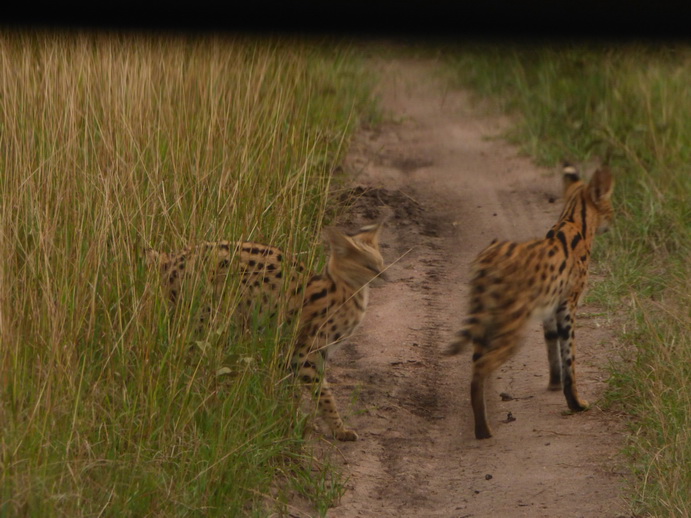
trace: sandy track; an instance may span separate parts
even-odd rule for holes
[[[433,61],[399,60],[372,60],[372,66],[384,74],[379,93],[392,122],[358,134],[346,162],[355,184],[367,188],[353,207],[349,223],[355,226],[391,209],[395,215],[383,234],[385,260],[391,263],[389,283],[373,289],[366,320],[351,341],[333,354],[329,375],[347,423],[360,433],[360,442],[330,445],[333,461],[342,462],[348,491],[328,514],[330,518],[369,517],[611,517],[628,516],[621,494],[624,480],[616,453],[624,440],[621,420],[598,409],[597,402],[605,387],[603,369],[614,352],[607,317],[581,306],[577,326],[579,392],[594,405],[591,411],[577,415],[563,415],[567,409],[563,394],[547,391],[548,374],[546,352],[539,323],[532,324],[520,352],[494,375],[487,393],[490,422],[496,436],[483,442],[474,439],[469,398],[470,352],[450,358],[441,355],[465,313],[469,261],[494,238],[520,240],[543,235],[556,219],[561,208],[560,176],[554,171],[541,170],[496,136],[506,121],[477,114],[465,93],[446,90]],[[503,402],[498,394],[507,392],[517,399]],[[505,423],[509,412],[516,420]]]

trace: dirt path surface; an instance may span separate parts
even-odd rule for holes
[[[561,178],[555,171],[541,170],[496,136],[508,121],[479,115],[465,93],[447,89],[433,61],[408,59],[374,60],[372,64],[383,76],[378,92],[391,121],[358,135],[346,160],[359,196],[352,209],[350,224],[367,222],[389,209],[394,214],[382,237],[390,282],[373,289],[366,319],[351,341],[333,354],[329,374],[347,423],[359,432],[360,441],[330,445],[334,461],[343,463],[347,490],[337,506],[327,511],[330,518],[371,517],[615,517],[628,516],[622,494],[624,478],[616,454],[624,439],[622,422],[599,409],[597,402],[605,387],[603,369],[612,353],[608,318],[583,305],[577,322],[579,391],[591,403],[592,410],[578,415],[563,415],[567,408],[562,392],[549,392],[546,351],[539,323],[532,323],[520,352],[493,376],[487,391],[488,413],[495,437],[480,442],[474,438],[469,397],[470,351],[451,358],[441,355],[465,314],[469,263],[493,238],[522,240],[543,235],[557,218],[561,208]],[[505,392],[516,398],[505,402],[498,395]]]

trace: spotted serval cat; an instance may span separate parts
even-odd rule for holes
[[[485,379],[515,352],[521,331],[530,317],[542,318],[548,354],[550,376],[549,390],[558,390],[562,387],[569,409],[583,412],[589,404],[577,394],[575,375],[575,316],[577,305],[585,287],[594,235],[606,230],[613,217],[613,209],[610,200],[613,189],[613,179],[610,170],[604,167],[597,170],[588,184],[584,183],[573,166],[565,163],[563,173],[565,206],[557,222],[543,238],[519,243],[495,240],[481,252],[472,264],[469,315],[447,352],[457,355],[468,341],[474,345],[471,400],[475,421],[475,437],[481,439],[492,437],[487,421],[484,394]]]
[[[352,430],[346,429],[338,412],[332,392],[323,375],[329,348],[349,337],[362,320],[368,303],[369,283],[378,277],[384,277],[384,262],[379,249],[379,237],[385,218],[378,223],[363,227],[353,235],[347,235],[333,228],[327,228],[324,233],[330,247],[329,259],[322,273],[313,275],[304,283],[304,265],[274,246],[251,242],[207,242],[176,253],[164,253],[149,249],[146,253],[149,264],[158,265],[171,303],[175,304],[179,298],[182,279],[196,268],[208,271],[215,288],[221,288],[229,274],[240,273],[244,303],[241,313],[245,315],[254,308],[264,311],[277,311],[282,296],[286,298],[288,319],[299,318],[297,341],[290,360],[293,372],[310,388],[317,399],[319,412],[336,438],[343,441],[357,441],[357,434]],[[211,312],[206,307],[203,319]]]

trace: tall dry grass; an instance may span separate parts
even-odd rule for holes
[[[313,473],[300,438],[302,423],[292,408],[292,383],[281,368],[291,331],[270,325],[249,336],[228,325],[195,337],[188,317],[172,319],[160,293],[145,289],[151,278],[143,263],[142,248],[175,249],[206,239],[251,239],[270,242],[302,255],[308,264],[319,262],[319,230],[327,213],[327,195],[347,137],[361,114],[368,112],[367,82],[351,52],[344,47],[316,42],[207,36],[3,31],[0,37],[0,313],[0,516],[90,516],[261,515],[267,500],[280,508],[284,491],[298,490],[323,504],[338,496],[339,485],[328,483],[329,472]]]

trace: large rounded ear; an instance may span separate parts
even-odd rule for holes
[[[366,244],[374,248],[378,248],[379,244],[379,238],[381,230],[386,222],[391,217],[391,213],[385,215],[376,223],[362,227],[353,237]]]
[[[161,258],[160,257],[160,253],[152,248],[145,248],[144,251],[147,267],[159,266]]]
[[[146,264],[148,268],[162,268],[164,264],[168,261],[168,254],[164,252],[159,252],[151,248],[144,249],[145,259]]]
[[[614,183],[613,175],[608,167],[605,166],[600,168],[595,172],[588,185],[588,189],[592,201],[597,205],[610,199],[613,191]]]
[[[581,178],[578,169],[572,164],[570,162],[564,161],[562,165],[562,171],[563,189],[565,194],[571,186],[577,182],[581,181]]]
[[[323,232],[324,238],[328,243],[330,247],[331,253],[339,257],[345,257],[354,250],[354,246],[350,240],[350,238],[334,227],[324,227]]]

